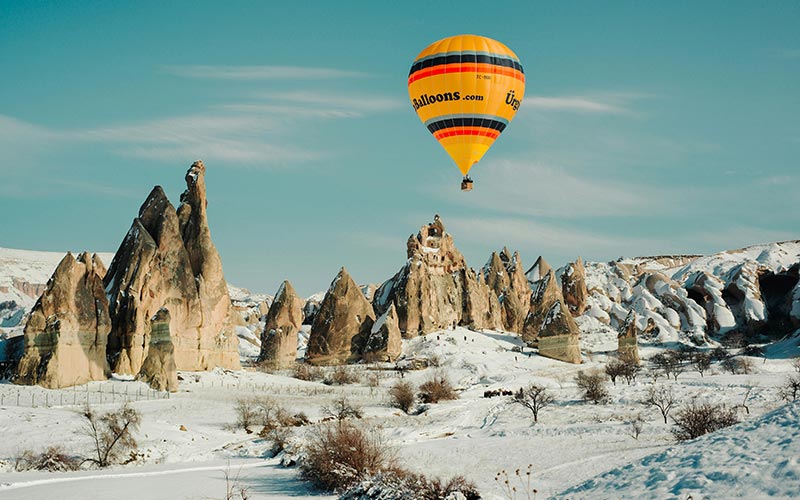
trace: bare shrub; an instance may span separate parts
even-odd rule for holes
[[[589,401],[597,404],[606,401],[609,396],[607,388],[607,379],[604,373],[597,370],[591,371],[579,371],[575,379],[576,384],[581,391],[582,397],[585,401]]]
[[[622,376],[625,369],[625,362],[614,360],[605,365],[605,371],[606,375],[610,378],[613,384],[616,385],[616,378]]]
[[[305,363],[297,363],[293,366],[292,373],[292,377],[304,381],[321,381],[324,377],[324,371],[319,367]]]
[[[410,383],[400,380],[395,383],[389,390],[389,401],[391,406],[399,409],[408,414],[414,406],[415,396],[413,387]]]
[[[676,404],[677,400],[672,387],[670,386],[660,386],[654,385],[649,388],[646,398],[642,402],[643,405],[657,407],[661,413],[666,425],[668,422],[668,416],[670,412]]]
[[[723,405],[717,405],[709,403],[698,403],[694,400],[690,405],[679,410],[673,418],[675,426],[672,430],[673,436],[679,441],[687,441],[717,430],[736,424],[738,421],[735,408],[728,409]]]
[[[81,464],[81,459],[67,454],[63,447],[59,446],[50,446],[42,452],[37,454],[30,450],[23,450],[14,460],[14,470],[21,471],[36,470],[54,472],[74,471],[79,469]]]
[[[636,416],[626,421],[627,433],[637,441],[643,429],[645,421],[641,414],[637,414]]]
[[[236,422],[236,428],[239,428],[249,433],[251,432],[250,427],[256,424],[256,420],[258,417],[258,411],[253,398],[241,398],[236,401],[235,411],[237,419]]]
[[[350,418],[357,419],[362,418],[363,413],[361,408],[351,403],[345,396],[342,396],[329,405],[325,405],[320,408],[320,412],[324,417],[328,417],[340,422]]]
[[[354,371],[349,369],[345,366],[336,366],[336,367],[325,376],[323,383],[327,385],[344,385],[356,383],[360,381],[360,376]]]
[[[93,455],[84,460],[93,463],[99,467],[105,467],[115,462],[120,456],[134,452],[137,448],[137,443],[132,433],[138,430],[141,420],[141,415],[137,410],[126,403],[116,410],[100,415],[88,405],[82,410],[82,415],[85,419],[84,434],[91,438],[94,446]]]
[[[453,400],[458,399],[458,396],[448,379],[443,374],[435,374],[432,378],[420,385],[418,397],[422,403],[437,403],[444,400]]]
[[[394,460],[385,444],[378,433],[369,432],[346,421],[336,425],[322,425],[309,438],[304,448],[306,458],[299,464],[302,476],[319,488],[331,491],[342,491],[369,476],[394,468]]]
[[[795,358],[792,362],[792,366],[797,373],[800,373],[800,358]]]
[[[795,401],[800,395],[800,376],[789,375],[783,385],[780,388],[779,393],[782,399],[789,401]]]
[[[520,388],[514,395],[513,401],[529,409],[532,413],[534,418],[534,422],[538,423],[538,416],[541,409],[553,403],[555,399],[547,390],[545,387],[534,384],[532,384],[524,388]]]

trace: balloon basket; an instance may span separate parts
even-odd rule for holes
[[[461,182],[461,190],[464,191],[471,191],[473,188],[473,180],[468,177],[465,177]]]

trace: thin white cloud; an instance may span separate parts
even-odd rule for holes
[[[259,80],[319,80],[349,78],[356,78],[369,76],[367,73],[333,68],[265,65],[255,66],[207,65],[177,65],[164,67],[163,71],[172,75],[186,78],[254,81]]]
[[[591,113],[620,114],[629,112],[627,109],[617,104],[587,97],[579,96],[557,97],[535,96],[526,96],[523,101],[522,109],[530,110],[566,111],[570,112]]]
[[[770,52],[773,57],[780,59],[800,59],[800,48],[782,48],[780,49],[775,49]]]
[[[285,92],[264,92],[257,95],[261,98],[281,102],[286,102],[323,107],[343,108],[366,112],[375,112],[388,111],[400,108],[407,104],[405,100],[374,95],[353,95],[314,91],[287,91]]]
[[[672,198],[664,189],[630,182],[613,181],[601,178],[589,178],[570,173],[565,169],[543,164],[535,161],[515,160],[495,160],[481,165],[481,172],[486,172],[477,178],[480,194],[466,200],[461,193],[445,190],[450,201],[512,214],[522,215],[571,218],[639,215],[645,212],[660,211],[665,209],[663,201]]]

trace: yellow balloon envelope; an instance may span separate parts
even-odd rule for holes
[[[410,70],[408,84],[411,102],[420,119],[453,159],[465,177],[474,164],[479,161],[513,118],[524,96],[525,80],[523,69],[517,56],[504,44],[489,38],[473,35],[459,35],[440,40],[430,45],[417,56]]]

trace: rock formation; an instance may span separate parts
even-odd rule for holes
[[[378,313],[383,315],[393,302],[397,310],[399,326],[403,336],[408,338],[461,324],[476,328],[502,328],[501,314],[497,298],[475,272],[467,268],[464,256],[456,249],[451,235],[447,233],[438,214],[432,223],[422,227],[416,236],[410,236],[407,243],[407,262],[394,277],[384,283],[375,293],[373,302]]]
[[[482,273],[488,286],[493,290],[502,306],[502,319],[504,330],[521,334],[528,311],[531,291],[519,255],[516,251],[512,256],[506,247],[499,253],[493,252]]]
[[[562,292],[565,303],[573,316],[578,316],[582,314],[586,311],[588,294],[585,277],[585,269],[581,258],[579,256],[576,261],[567,265],[561,276],[562,286]]]
[[[317,364],[340,364],[357,359],[352,353],[352,339],[359,335],[369,335],[375,320],[375,314],[371,305],[366,299],[358,286],[343,267],[331,284],[322,302],[311,329],[306,356],[307,361]]]
[[[618,359],[624,362],[638,364],[640,361],[638,351],[638,329],[636,323],[636,312],[630,311],[624,322],[621,326],[618,333]],[[651,323],[654,327],[654,323],[650,320]]]
[[[556,283],[555,273],[549,265],[540,256],[536,264],[540,264],[542,269],[547,269],[547,272],[538,280],[533,283],[529,306],[529,310],[524,323],[521,336],[524,341],[530,345],[534,345],[538,339],[539,331],[543,323],[546,316],[556,302],[564,303],[560,288]]]
[[[154,188],[144,203],[114,258],[105,279],[113,324],[109,340],[109,358],[116,373],[138,374],[149,348],[150,320],[162,306],[169,308],[171,319],[170,328],[176,366],[180,370],[207,370],[217,366],[232,369],[240,369],[237,336],[232,332],[235,322],[219,256],[211,240],[206,217],[206,205],[203,163],[198,161],[192,165],[186,175],[187,189],[181,197],[182,203],[177,212],[159,186]]]
[[[147,355],[136,378],[149,384],[154,390],[174,392],[178,391],[178,380],[173,345],[170,332],[170,313],[166,308],[162,308],[151,318],[149,347],[147,351]]]
[[[402,342],[397,313],[394,304],[391,304],[388,310],[376,320],[368,335],[360,335],[354,338],[351,350],[353,354],[361,357],[368,362],[374,362],[378,361],[387,362],[395,361],[402,353]]]
[[[98,257],[83,253],[76,259],[68,252],[57,267],[46,288],[32,310],[24,330],[24,354],[18,365],[16,382],[22,384],[38,384],[51,389],[61,388],[107,378],[110,372],[106,357],[106,346],[111,323],[108,311],[108,304],[102,280],[105,269]]]
[[[535,289],[536,285],[542,278],[546,276],[549,271],[552,270],[551,266],[546,262],[542,256],[539,256],[533,265],[527,270],[525,274],[529,284],[532,289]]]
[[[544,318],[538,334],[538,341],[539,355],[575,364],[581,364],[581,357],[579,341],[580,337],[580,332],[576,323],[563,301],[557,300],[551,306]]]
[[[289,367],[295,362],[297,354],[298,333],[303,322],[302,301],[297,295],[294,289],[289,281],[284,281],[278,291],[266,317],[265,326],[261,336],[261,351],[258,359],[261,364],[269,369],[284,369]]]

